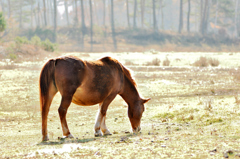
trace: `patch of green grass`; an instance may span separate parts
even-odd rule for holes
[[[168,118],[169,119],[173,119],[175,117],[174,113],[173,113],[163,112],[165,113],[161,113],[155,116],[155,118],[164,118],[164,119]]]
[[[194,120],[195,116],[194,118],[194,113],[199,111],[199,109],[195,108],[196,109],[190,108],[182,108],[179,110],[175,110],[170,112],[166,112],[160,113],[154,116],[155,118],[159,118],[163,120],[164,119],[169,119],[179,122],[188,122],[192,120]]]
[[[212,117],[214,118],[210,118],[206,120],[206,124],[209,125],[216,123],[220,123],[223,122],[223,119],[220,117],[215,118],[217,117]]]

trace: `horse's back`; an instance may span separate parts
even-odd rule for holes
[[[118,61],[109,57],[105,57],[96,61],[88,62],[89,61],[84,61],[75,57],[62,57],[56,59],[56,65],[55,78],[57,87],[61,94],[66,94],[68,95],[73,94],[72,102],[79,105],[93,105],[101,102],[109,95],[113,93],[117,94],[120,91],[123,79],[121,72],[121,67],[118,62]]]

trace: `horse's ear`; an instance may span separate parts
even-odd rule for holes
[[[143,103],[144,104],[148,102],[151,98],[147,98],[149,99],[142,99]]]

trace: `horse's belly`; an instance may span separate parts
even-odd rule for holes
[[[84,89],[80,87],[76,90],[76,91],[73,97],[72,102],[78,105],[87,106],[94,105],[102,102],[99,98],[99,93],[97,92],[91,92],[91,93],[85,89]]]

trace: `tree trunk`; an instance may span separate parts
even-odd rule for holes
[[[31,0],[31,29],[33,29],[33,0]]]
[[[93,25],[93,17],[92,13],[93,15],[92,8],[92,1],[90,0],[89,1],[90,15],[90,31],[91,45],[91,52],[93,49],[93,45],[92,47],[93,41],[93,33],[92,29]]]
[[[114,45],[114,47],[115,51],[117,48],[117,44],[115,36],[115,32],[114,19],[114,5],[113,0],[111,0],[111,23],[112,33],[112,37]]]
[[[37,9],[33,10],[35,21],[35,26],[38,27],[39,26],[38,23],[37,14],[37,10],[35,10]]]
[[[74,0],[75,4],[75,24],[78,25],[78,11],[77,4],[77,0]]]
[[[43,8],[44,16],[44,20],[45,28],[47,26],[47,22],[46,9],[46,5],[45,0],[43,0]]]
[[[178,33],[181,33],[182,32],[183,24],[183,0],[180,0],[180,8],[179,21],[179,26]]]
[[[0,5],[1,3],[1,8],[4,16],[5,13],[4,4],[3,0],[0,1],[1,2]]]
[[[163,7],[163,3],[162,5],[163,1],[164,0],[160,0],[160,4],[161,14],[161,29],[164,30],[164,20]]]
[[[204,27],[205,33],[207,33],[208,27],[208,25],[210,13],[211,4],[212,0],[205,0],[209,2],[206,3],[208,3],[207,6],[207,10],[206,8],[207,12],[206,14],[205,25],[204,24],[205,29]]]
[[[11,18],[11,4],[10,0],[8,0],[8,18]]]
[[[235,35],[236,39],[238,36],[238,27],[237,23],[238,15],[237,17],[238,13],[238,0],[236,0],[235,13]]]
[[[205,35],[207,27],[207,21],[208,17],[207,19],[208,13],[207,14],[208,10],[208,0],[205,0],[204,8],[201,22],[201,34],[204,35]]]
[[[19,6],[18,6],[20,10],[19,17],[19,28],[22,29],[22,9],[23,5],[21,4],[23,4],[23,0],[20,0],[19,2]]]
[[[133,28],[136,28],[137,26],[137,21],[136,23],[137,19],[137,0],[134,0],[134,13],[133,24]]]
[[[145,0],[141,0],[141,26],[143,30],[144,24],[144,18],[145,4]]]
[[[203,0],[200,0],[200,25],[199,30],[201,34],[202,32],[202,27],[203,23],[202,25],[203,20],[202,22],[203,16]]]
[[[38,27],[40,27],[40,2],[38,0],[38,9],[37,13],[38,17]]]
[[[49,13],[48,17],[48,21],[49,19],[48,23],[50,26],[53,25],[53,9],[52,0],[50,0],[46,2],[48,2]]]
[[[92,14],[94,15],[95,19],[94,21],[96,21],[96,25],[99,26],[100,26],[100,21],[98,20],[100,20],[98,12],[98,6],[97,8],[98,4],[98,1],[96,0],[92,0],[92,7],[93,9]]]
[[[187,23],[187,28],[188,34],[190,31],[190,18],[191,6],[191,2],[192,1],[188,0],[188,10]]]
[[[106,17],[105,19],[106,15],[106,2],[107,1],[103,0],[103,26],[105,31],[105,21]]]
[[[84,48],[84,38],[86,30],[85,20],[84,11],[84,7],[83,0],[81,0],[81,23],[82,37],[81,41],[82,43],[82,48]]]
[[[84,7],[83,0],[81,0],[81,15],[82,29],[82,33],[85,34],[86,25],[85,24],[85,20],[84,11]]]
[[[130,25],[129,11],[129,4],[128,0],[126,0],[126,6],[127,16],[128,28],[132,27]]]
[[[214,28],[215,35],[217,33],[217,29],[216,29],[218,17],[218,0],[217,0],[216,9],[214,22],[215,30]]]
[[[157,24],[156,15],[155,4],[155,0],[152,0],[153,14],[153,28],[156,33],[157,30]]]
[[[68,11],[68,0],[64,0],[65,12],[67,22],[68,28],[70,24],[69,22]]]
[[[56,0],[54,0],[54,37],[53,41],[56,42],[57,40],[57,4]]]
[[[103,27],[104,33],[104,37],[106,37],[106,0],[103,0]]]

